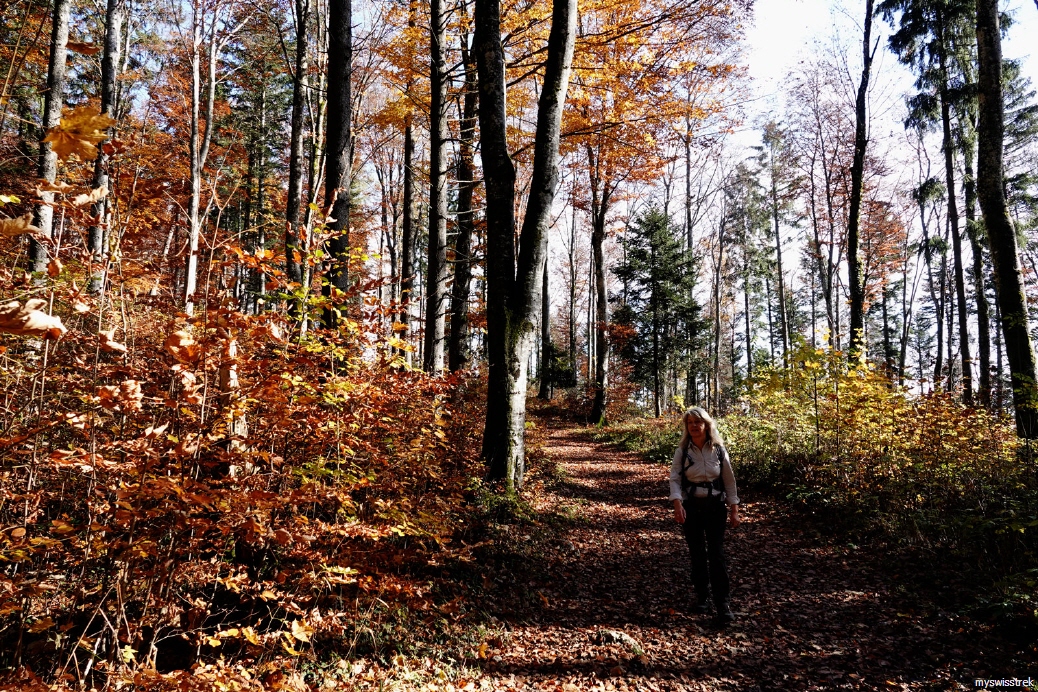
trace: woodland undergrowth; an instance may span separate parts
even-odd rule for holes
[[[495,586],[482,566],[529,560],[513,548],[521,541],[509,525],[536,525],[537,509],[484,487],[478,458],[484,386],[479,379],[433,378],[408,368],[385,342],[379,343],[362,323],[345,320],[339,332],[292,340],[280,336],[291,325],[274,314],[248,316],[220,306],[187,318],[148,296],[114,298],[109,310],[115,330],[97,337],[96,314],[77,314],[64,286],[49,294],[69,331],[58,341],[8,336],[0,354],[3,402],[0,450],[0,663],[6,682],[25,687],[62,686],[207,689],[217,686],[301,689],[313,684],[362,685],[413,668],[415,675],[460,675],[486,625],[473,609],[472,591]]]
[[[971,584],[972,602],[957,605],[997,617],[1033,638],[1038,630],[1038,470],[1032,444],[1017,439],[1013,421],[962,405],[948,393],[913,394],[892,386],[888,377],[866,362],[850,367],[840,352],[802,348],[794,357],[798,367],[761,372],[735,407],[718,421],[731,452],[741,486],[765,492],[799,512],[812,529],[833,539],[872,545],[893,559],[915,556],[933,567],[941,564]],[[668,465],[680,435],[675,419],[635,419],[613,425],[595,435]]]

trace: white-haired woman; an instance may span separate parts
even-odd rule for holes
[[[730,606],[730,585],[725,558],[723,542],[726,524],[735,527],[740,523],[736,482],[728,454],[712,417],[703,408],[695,407],[685,412],[682,418],[683,435],[675,452],[670,474],[670,484],[675,520],[682,525],[691,558],[691,576],[697,599],[695,613],[708,613],[712,596],[718,620],[727,623],[734,619]]]

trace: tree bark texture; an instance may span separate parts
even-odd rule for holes
[[[468,37],[466,33],[462,38],[462,60],[465,71],[465,91],[461,100],[462,106],[457,174],[458,180],[457,221],[457,234],[454,251],[454,281],[452,287],[450,332],[448,346],[448,367],[453,373],[465,368],[470,359],[468,344],[468,317],[471,276],[471,247],[474,230],[474,212],[472,206],[476,183],[475,179],[474,150],[478,97],[478,88],[474,56],[468,48]]]
[[[348,270],[350,247],[348,230],[349,226],[351,175],[352,61],[352,0],[329,0],[327,132],[326,141],[325,203],[330,207],[331,220],[327,226],[333,235],[327,242],[328,266],[326,280],[322,288],[325,296],[336,297],[339,302],[348,288]],[[322,318],[325,328],[336,328],[339,320],[339,310],[334,307],[327,307]]]
[[[507,488],[520,487],[524,472],[524,430],[528,355],[534,342],[542,276],[547,247],[547,230],[558,181],[558,152],[562,113],[572,59],[577,9],[575,0],[554,0],[544,80],[538,106],[531,184],[517,257],[514,248],[515,169],[506,145],[505,55],[501,39],[500,0],[476,0],[475,45],[479,85],[479,115],[484,176],[487,193],[488,367],[488,404],[482,451],[488,465],[488,478],[504,482]]]
[[[1014,226],[1009,213],[1003,185],[1004,107],[1001,77],[1002,57],[997,0],[977,0],[978,90],[978,150],[977,193],[989,239],[995,284],[1007,359],[1010,369],[1017,434],[1029,438],[1038,435],[1038,411],[1035,406],[1035,358],[1030,336],[1028,315]]]
[[[287,197],[285,239],[286,275],[290,284],[303,284],[303,259],[308,248],[304,247],[306,231],[302,222],[301,211],[304,170],[303,139],[305,111],[305,91],[307,87],[307,31],[309,24],[309,0],[295,0],[296,46],[290,133],[289,175]],[[291,313],[295,315],[299,310],[293,301]],[[300,290],[305,294],[305,287],[300,286]]]
[[[57,156],[50,143],[42,141],[48,130],[59,125],[63,106],[66,81],[66,66],[71,0],[55,0],[53,9],[51,43],[48,70],[47,90],[45,98],[38,168],[38,176],[48,183],[54,183],[57,170]],[[35,207],[33,224],[41,230],[41,235],[46,238],[53,238],[53,212],[54,192],[44,192],[41,196],[41,203]],[[31,238],[29,253],[33,273],[46,272],[50,251],[43,243]]]
[[[848,270],[850,302],[850,330],[849,353],[851,359],[857,359],[864,349],[864,288],[862,284],[862,264],[859,255],[859,238],[865,155],[868,142],[867,135],[867,99],[873,53],[871,49],[871,34],[874,0],[867,0],[863,36],[863,66],[855,103],[855,142],[851,176],[850,206],[847,238]]]
[[[104,264],[107,252],[105,243],[110,225],[108,193],[109,184],[109,158],[101,145],[98,149],[91,189],[102,197],[92,206],[92,216],[96,221],[88,227],[88,242],[91,259],[90,277],[88,288],[91,293],[98,293],[102,290],[104,277]],[[101,67],[101,90],[100,113],[116,120],[117,95],[116,78],[120,57],[123,9],[121,0],[108,0],[106,9],[104,46]],[[114,126],[108,134],[114,133]]]
[[[427,252],[425,338],[423,369],[432,374],[440,373],[444,368],[446,314],[448,302],[447,229],[447,144],[448,135],[446,106],[447,102],[446,25],[448,15],[444,10],[442,0],[430,0],[430,167],[429,228]]]

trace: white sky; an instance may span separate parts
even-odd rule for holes
[[[750,122],[757,116],[768,113],[780,104],[776,95],[781,89],[781,80],[816,43],[828,44],[834,36],[843,36],[841,43],[850,43],[856,55],[861,49],[860,28],[863,20],[864,0],[756,0],[755,15],[746,32],[747,56],[750,74],[753,79],[756,98],[747,108]],[[1038,33],[1038,9],[1033,0],[1009,0],[1002,5],[1013,14],[1015,20],[1003,45],[1004,58],[1023,59],[1023,74],[1031,78],[1033,88],[1038,88],[1038,57],[1035,53],[1034,38]],[[886,47],[889,25],[880,18],[874,21],[874,32],[881,32],[880,54],[877,58],[880,79],[909,82],[910,78]]]

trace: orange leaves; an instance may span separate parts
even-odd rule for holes
[[[197,361],[200,353],[199,346],[190,333],[182,330],[174,332],[167,337],[163,345],[164,349],[182,364],[192,364]]]
[[[108,137],[106,130],[116,124],[113,119],[84,106],[73,110],[60,120],[59,125],[49,131],[43,142],[51,143],[52,150],[64,161],[74,154],[84,161],[91,161],[97,157],[96,145]]]
[[[43,310],[47,305],[47,301],[40,299],[30,299],[23,305],[16,300],[0,306],[0,333],[58,338],[68,331],[59,318],[47,314]]]

